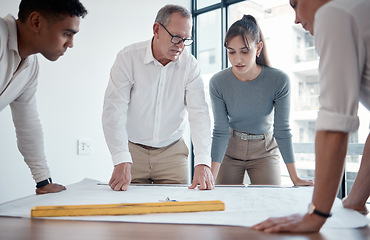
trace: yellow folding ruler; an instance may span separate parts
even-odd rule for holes
[[[165,202],[143,203],[112,204],[86,205],[74,205],[52,206],[36,206],[31,209],[31,217],[47,217],[70,216],[82,216],[105,215],[134,215],[138,214],[161,213],[189,212],[210,211],[221,211],[225,210],[225,204],[221,201],[218,200],[214,201],[191,201],[185,202],[171,201]]]

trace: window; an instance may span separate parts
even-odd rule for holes
[[[202,8],[210,6],[221,2],[221,0],[202,0],[200,1],[196,1],[197,7],[197,9],[202,9]]]
[[[194,55],[198,58],[205,83],[206,93],[208,95],[208,83],[213,74],[228,66],[227,56],[223,44],[224,33],[229,26],[237,20],[241,19],[244,14],[251,14],[256,18],[264,34],[267,52],[273,66],[284,71],[290,76],[292,93],[291,98],[291,124],[295,153],[297,170],[300,177],[314,178],[314,162],[315,158],[314,151],[315,126],[319,104],[318,100],[319,90],[319,79],[318,66],[319,58],[316,54],[313,37],[299,25],[294,24],[295,15],[287,0],[227,0],[217,1],[193,0],[194,5],[193,14],[197,31],[194,35],[196,42]],[[357,173],[364,143],[368,134],[368,128],[370,120],[368,112],[364,107],[360,105],[359,112],[361,126],[359,130],[351,135],[346,164],[346,178],[340,196],[344,196],[350,189]],[[282,160],[282,183],[291,183]]]
[[[198,52],[197,53],[197,57],[200,64],[201,70],[204,75],[208,76],[213,74],[221,69],[221,61],[222,49],[220,46],[223,44],[220,36],[221,34],[221,24],[220,20],[221,18],[221,14],[220,10],[215,10],[203,14],[198,16],[196,23],[197,23],[197,35],[196,40]],[[213,58],[212,62],[209,60]]]

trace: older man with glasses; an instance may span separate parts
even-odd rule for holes
[[[214,179],[210,169],[211,160],[210,155],[210,146],[211,140],[209,111],[205,98],[204,88],[198,63],[185,47],[192,44],[193,40],[191,36],[192,21],[191,14],[183,7],[175,5],[167,5],[159,10],[153,26],[153,39],[135,44],[126,47],[118,53],[116,60],[111,70],[110,79],[106,90],[103,113],[103,128],[107,144],[111,153],[114,165],[114,169],[109,184],[112,189],[117,191],[127,190],[130,183],[159,184],[189,184],[190,180],[188,155],[189,151],[182,138],[188,117],[190,125],[195,156],[194,163],[194,175],[191,188],[197,187],[203,190],[214,188]]]

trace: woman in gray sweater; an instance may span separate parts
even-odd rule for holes
[[[280,159],[279,150],[287,167],[291,180],[295,186],[302,186],[313,185],[313,181],[300,179],[297,174],[294,162],[294,156],[292,144],[292,138],[289,125],[290,99],[290,85],[288,76],[280,70],[270,67],[263,45],[263,36],[254,17],[246,14],[242,19],[234,23],[227,32],[224,44],[227,49],[229,60],[232,66],[215,74],[210,81],[210,93],[214,118],[214,123],[212,147],[212,171],[218,184],[242,184],[246,170],[252,184],[267,185],[279,185],[281,180],[279,163]],[[273,132],[269,131],[273,125]]]

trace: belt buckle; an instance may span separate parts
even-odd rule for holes
[[[244,140],[249,140],[250,138],[250,136],[248,134],[242,133],[240,137],[242,141],[243,140],[246,141]]]

